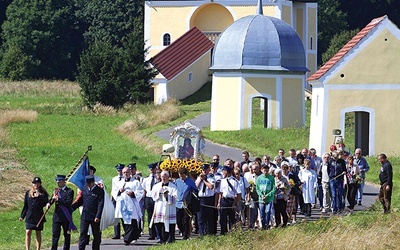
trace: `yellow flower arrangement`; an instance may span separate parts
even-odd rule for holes
[[[249,188],[251,193],[252,193],[256,190],[254,190],[256,185],[255,186],[255,182],[252,180],[250,180],[249,183]]]
[[[160,169],[163,170],[168,171],[172,173],[177,172],[181,168],[185,168],[191,173],[195,173],[200,174],[202,169],[201,168],[203,162],[199,161],[195,159],[165,159],[160,165]]]

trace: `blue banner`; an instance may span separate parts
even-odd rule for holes
[[[86,183],[85,182],[85,178],[89,173],[89,159],[87,156],[83,161],[79,168],[76,169],[69,178],[67,182],[70,183],[74,184],[76,186],[80,189],[83,190],[84,187]]]

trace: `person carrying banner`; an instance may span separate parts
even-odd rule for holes
[[[81,217],[80,226],[79,250],[84,250],[86,246],[87,242],[87,237],[89,226],[91,226],[93,233],[94,238],[92,246],[92,250],[99,250],[100,248],[101,239],[100,222],[104,205],[104,190],[100,188],[95,184],[95,180],[93,175],[89,175],[85,177],[86,185],[82,190],[82,194],[72,205],[72,209],[75,210],[79,207],[83,206]]]
[[[57,250],[60,236],[61,232],[61,228],[63,229],[64,243],[63,250],[70,250],[71,231],[75,231],[77,229],[73,222],[72,217],[72,210],[71,205],[73,201],[74,194],[73,190],[66,186],[66,175],[57,175],[55,180],[57,183],[58,188],[56,188],[51,198],[47,204],[45,208],[49,209],[52,203],[55,203],[55,208],[53,216],[52,233],[52,250]]]
[[[100,222],[100,230],[102,231],[106,229],[110,226],[114,226],[115,224],[115,220],[114,216],[115,210],[114,206],[106,190],[106,186],[104,185],[104,181],[100,176],[96,175],[95,176],[96,170],[97,169],[93,166],[91,164],[88,168],[88,175],[92,175],[94,177],[95,185],[96,185],[103,190],[104,194],[104,205],[102,215],[102,219]],[[92,230],[90,226],[87,237],[86,235],[88,244],[90,240],[90,235],[93,235]],[[77,196],[75,200],[77,200],[81,195],[81,190],[77,190]],[[82,213],[82,211],[80,208],[80,212]],[[86,164],[89,165],[89,162]]]

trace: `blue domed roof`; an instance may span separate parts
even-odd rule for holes
[[[290,25],[279,19],[258,14],[244,17],[231,24],[219,37],[214,48],[212,70],[261,70],[294,71],[306,72],[308,70],[306,66],[305,51],[301,40],[296,32]]]

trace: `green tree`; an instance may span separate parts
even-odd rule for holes
[[[328,48],[330,41],[334,35],[348,29],[348,26],[346,20],[347,14],[341,11],[339,2],[336,0],[319,0],[318,3],[318,64],[321,65],[322,55]]]
[[[45,0],[34,0],[30,1],[20,0],[15,0],[8,6],[6,14],[7,18],[2,27],[3,29],[3,44],[2,49],[4,58],[17,58],[21,55],[24,62],[20,62],[12,60],[2,60],[0,67],[0,72],[3,77],[17,80],[26,79],[69,79],[73,78],[77,63],[78,57],[77,55],[81,49],[83,37],[79,33],[75,18],[73,4],[72,0],[57,1]]]
[[[400,0],[351,0],[340,0],[341,4],[341,10],[348,14],[347,20],[350,29],[355,29],[357,28],[361,29],[365,27],[372,19],[382,16],[386,15],[398,26],[400,26]]]
[[[322,64],[324,64],[334,56],[343,46],[359,32],[359,28],[355,30],[349,31],[343,31],[338,34],[334,35],[335,36],[331,39],[330,44],[328,48],[322,55]]]
[[[88,25],[84,34],[86,43],[90,44],[88,49],[82,54],[79,69],[79,75],[77,79],[82,89],[82,94],[86,105],[90,107],[98,102],[102,104],[112,106],[118,108],[128,102],[144,102],[148,101],[147,95],[150,88],[150,81],[155,77],[156,73],[145,58],[148,51],[145,47],[143,35],[143,10],[144,2],[135,0],[118,0],[114,1],[98,0],[90,0],[82,4],[81,11],[76,15]]]
[[[131,33],[123,42],[121,48],[108,42],[99,41],[93,44],[82,54],[79,69],[78,82],[82,89],[82,96],[85,104],[90,107],[98,103],[119,108],[128,102],[144,102],[148,101],[147,93],[150,87],[149,82],[155,76],[156,72],[150,67],[149,62],[144,60],[147,51],[144,47],[144,42],[142,38],[135,33]]]
[[[150,62],[145,60],[146,56],[148,53],[148,49],[142,49],[145,48],[145,42],[140,32],[132,32],[123,43],[123,45],[125,56],[124,55],[125,60],[124,64],[125,72],[127,75],[127,80],[130,86],[129,92],[129,96],[130,102],[138,102],[142,103],[148,101],[149,101],[148,94],[150,87],[150,82],[157,74],[153,67],[151,67]]]
[[[6,18],[6,10],[8,6],[12,1],[13,0],[3,0],[1,1],[0,2],[0,33],[1,35],[2,30],[1,27]],[[2,39],[0,35],[0,45],[0,47],[2,43]]]
[[[143,12],[144,0],[116,0],[112,1],[106,0],[79,0],[79,9],[77,12],[77,17],[87,25],[86,29],[84,33],[85,40],[88,45],[97,41],[104,41],[111,42],[111,44],[120,46],[122,45],[122,41],[127,35],[133,31],[139,31],[137,25],[137,20],[143,20]]]
[[[122,49],[112,45],[108,42],[99,41],[94,43],[86,50],[82,54],[80,60],[80,64],[78,68],[79,74],[77,80],[82,90],[82,96],[85,104],[90,107],[98,103],[109,106],[120,107],[128,100],[128,89],[123,78],[123,68]]]

